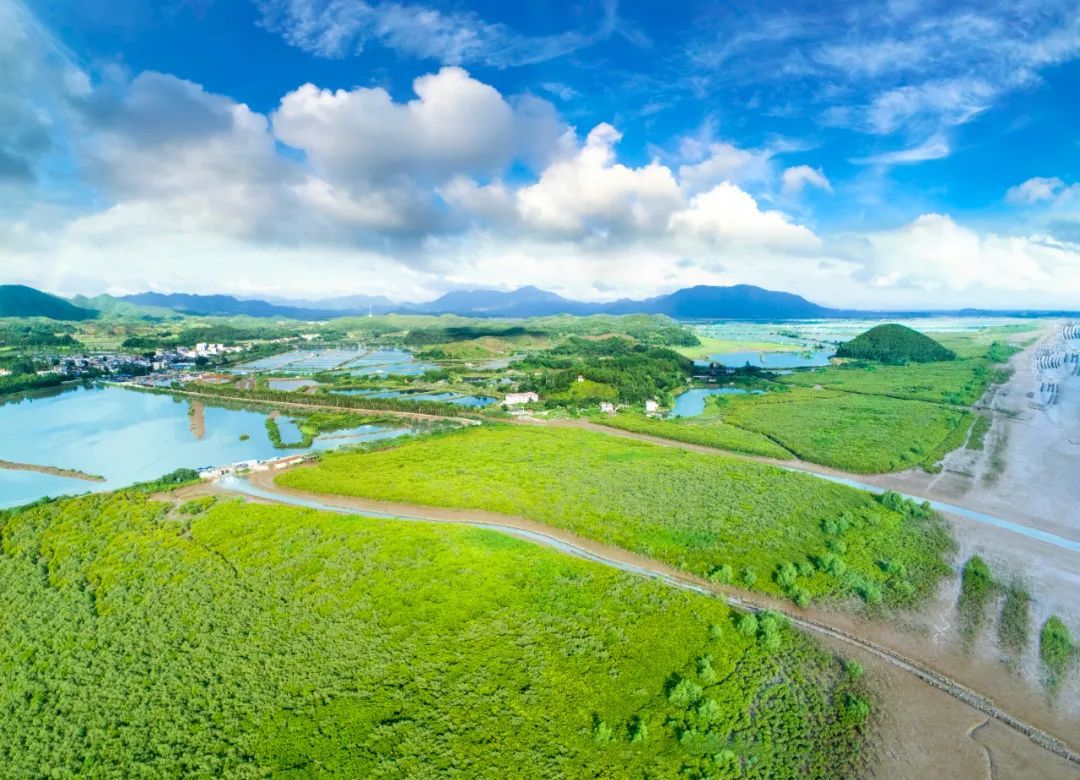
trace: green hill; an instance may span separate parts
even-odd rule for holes
[[[97,311],[81,308],[63,299],[23,285],[0,285],[0,317],[45,317],[57,320],[82,320],[91,319],[97,316]]]
[[[92,297],[77,295],[71,299],[72,303],[83,308],[96,310],[103,316],[110,318],[158,320],[165,319],[182,319],[184,315],[172,310],[148,306],[141,306],[107,294],[103,294]]]
[[[956,354],[929,337],[903,325],[895,324],[878,325],[839,346],[836,357],[873,360],[885,363],[896,364],[911,362],[936,362],[956,359]]]

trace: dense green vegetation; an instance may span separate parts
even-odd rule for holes
[[[298,391],[284,391],[268,389],[257,389],[246,390],[233,385],[216,385],[192,383],[187,386],[186,390],[202,395],[270,403],[291,403],[311,407],[323,407],[383,411],[399,411],[432,415],[466,417],[471,416],[469,410],[457,405],[425,400],[411,400],[407,398],[375,398],[334,394],[309,394]]]
[[[280,428],[274,415],[267,416],[265,425],[269,438],[275,448],[282,449],[296,448],[306,449],[311,446],[315,438],[321,434],[379,423],[381,419],[349,412],[318,412],[305,415],[298,415],[293,418],[302,437],[296,442],[286,442],[282,440]]]
[[[819,385],[828,389],[907,400],[919,400],[952,405],[969,406],[981,397],[991,377],[990,361],[982,358],[970,358],[950,362],[894,366],[871,363],[850,363],[786,375],[776,379],[784,384],[811,387]]]
[[[985,445],[985,439],[987,434],[992,426],[993,420],[990,415],[983,414],[976,416],[966,448],[973,450],[982,450]]]
[[[824,389],[792,388],[784,392],[773,392],[762,395],[718,396],[715,402],[720,410],[719,420],[766,436],[804,460],[859,473],[887,472],[907,468],[939,458],[943,443],[959,426],[970,424],[970,413],[930,403],[837,392]],[[962,444],[963,435],[955,446]]]
[[[13,374],[6,376],[0,376],[0,395],[58,386],[63,382],[63,376],[53,373],[41,375],[31,374]]]
[[[1001,648],[1015,660],[1024,654],[1028,645],[1031,597],[1027,590],[1019,583],[1012,581],[1005,590],[1005,596],[998,622],[998,637]]]
[[[670,402],[675,391],[686,385],[693,362],[666,347],[649,347],[621,337],[614,336],[602,339],[571,338],[556,348],[532,355],[514,364],[515,369],[526,372],[527,376],[521,382],[522,389],[534,391],[551,404],[575,406],[598,400],[609,400],[641,405],[646,399],[655,398]],[[576,388],[579,377],[591,383],[582,388]]]
[[[526,517],[670,563],[687,571],[802,600],[814,597],[844,598],[856,595],[871,603],[910,605],[929,592],[948,569],[944,559],[952,546],[943,525],[932,512],[888,494],[878,502],[868,493],[762,464],[668,448],[582,430],[485,426],[366,454],[326,453],[317,467],[299,468],[277,477],[282,485],[307,491],[361,496],[382,500],[485,510]]]
[[[986,612],[986,608],[996,591],[996,586],[989,568],[982,558],[976,555],[971,557],[965,564],[961,573],[961,588],[957,603],[959,618],[959,629],[961,637],[965,643],[970,643],[984,623]]]
[[[596,422],[615,428],[698,445],[748,454],[783,459],[792,459],[792,454],[765,436],[724,422],[712,416],[704,415],[695,417],[664,419],[633,413],[621,413],[616,416],[602,416],[597,418]]]
[[[72,325],[60,325],[56,323],[45,324],[34,321],[17,320],[0,323],[0,347],[71,347],[78,346],[79,342],[72,338],[73,329]]]
[[[900,324],[883,324],[872,328],[850,340],[839,345],[836,356],[842,358],[869,360],[898,365],[913,362],[922,363],[955,360],[956,354],[924,334]]]
[[[1040,633],[1040,656],[1046,676],[1046,686],[1052,694],[1060,688],[1075,658],[1078,649],[1068,628],[1058,616],[1053,615],[1044,624]]]
[[[0,515],[0,760],[6,777],[41,777],[646,778],[830,778],[855,775],[870,711],[857,674],[770,614],[738,616],[720,602],[608,569],[488,531],[342,516],[274,506],[195,500],[175,507],[129,492],[52,502]]]

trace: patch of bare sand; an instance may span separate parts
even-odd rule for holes
[[[876,780],[930,780],[938,778],[953,780],[1078,780],[1080,769],[971,707],[871,654],[837,641],[819,638],[828,647],[842,656],[858,661],[864,668],[866,682],[875,693],[875,727],[864,777]]]
[[[196,440],[202,440],[205,436],[206,431],[205,412],[205,405],[202,401],[194,400],[189,400],[189,427]]]

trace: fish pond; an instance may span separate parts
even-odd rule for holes
[[[412,353],[402,349],[371,349],[346,347],[342,348],[298,349],[243,364],[233,369],[238,373],[264,373],[275,372],[293,374],[313,374],[326,371],[341,371],[360,376],[369,375],[397,375],[410,376],[419,375],[438,368],[436,364],[417,361]]]
[[[687,390],[676,396],[673,408],[666,416],[671,417],[693,417],[701,415],[705,411],[706,400],[709,396],[720,395],[734,395],[748,393],[745,389],[733,387],[724,387],[722,388],[696,388]]]
[[[266,432],[267,411],[214,406],[167,394],[139,392],[112,386],[90,386],[14,397],[0,403],[0,461],[81,472],[105,478],[94,481],[27,470],[0,469],[0,508],[19,505],[44,497],[114,489],[137,482],[148,481],[179,468],[196,468],[278,457],[305,450],[275,448]],[[393,426],[367,425],[317,436],[308,450],[317,450],[401,435],[410,429]],[[294,419],[282,415],[277,421],[284,444],[302,441],[302,434]]]
[[[829,358],[833,356],[834,350],[799,351],[740,351],[710,355],[708,361],[696,361],[696,365],[705,366],[714,363],[730,368],[742,368],[748,365],[752,367],[764,369],[783,369],[817,367],[829,365]]]

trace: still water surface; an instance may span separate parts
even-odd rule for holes
[[[42,497],[113,489],[155,478],[179,468],[194,468],[276,457],[303,450],[278,450],[271,444],[265,429],[266,412],[241,410],[205,405],[180,397],[139,392],[115,387],[96,386],[33,394],[0,403],[0,460],[77,470],[106,477],[104,482],[94,482],[33,472],[0,469],[0,507],[16,506]],[[369,425],[319,436],[310,449],[326,449],[352,443],[401,435],[409,429]],[[292,419],[283,416],[278,421],[284,442],[298,442],[302,435]]]

